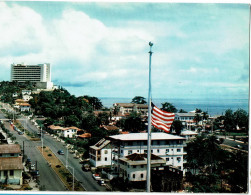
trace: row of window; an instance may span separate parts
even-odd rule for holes
[[[175,160],[175,157],[167,157],[166,160],[168,162],[171,160]],[[177,163],[181,162],[181,157],[177,157],[176,160],[179,162]]]
[[[10,170],[9,172],[9,176],[14,176],[14,170]],[[4,170],[3,174],[6,178],[8,174],[8,170]],[[0,171],[0,176],[1,178],[2,171]]]
[[[141,178],[144,178],[144,174],[142,172],[140,175]],[[135,179],[136,177],[136,175],[134,174],[132,174],[132,178]],[[128,173],[128,178],[130,178],[130,175]]]
[[[170,145],[183,144],[183,140],[160,140],[162,141],[158,140],[152,140],[151,143],[151,145],[159,145],[157,146],[164,145]],[[123,145],[127,147],[130,146],[145,146],[147,145],[147,141],[131,141],[129,142],[125,142],[125,145]]]
[[[171,152],[175,152],[175,149],[166,149],[166,153],[169,153],[171,150]],[[128,155],[132,154],[133,152],[133,150],[128,150]],[[177,148],[176,151],[177,152],[181,152],[181,149]],[[156,153],[160,153],[160,149],[156,149]],[[121,154],[123,154],[123,151],[125,150],[121,150]],[[147,150],[144,150],[144,153],[147,153]],[[137,150],[137,153],[141,152],[139,151],[141,150]],[[153,150],[151,150],[151,153],[153,153]]]

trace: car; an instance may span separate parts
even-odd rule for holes
[[[35,170],[31,172],[31,175],[34,177],[39,177],[40,175],[38,170]]]
[[[100,174],[93,174],[93,178],[98,181],[99,180],[102,178],[98,175]]]
[[[98,180],[98,184],[101,185],[105,185],[105,183],[103,179],[99,179],[101,180]]]
[[[21,131],[18,132],[19,135],[23,135],[24,133]]]
[[[63,150],[58,150],[58,154],[60,155],[64,155],[64,154]]]
[[[241,149],[244,147],[240,145],[236,145],[235,147]]]
[[[90,171],[91,169],[90,165],[89,164],[85,164],[82,166],[82,170],[85,171]]]

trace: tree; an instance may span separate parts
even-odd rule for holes
[[[162,104],[162,108],[161,109],[168,112],[176,113],[177,111],[177,110],[174,105],[170,104],[172,103],[165,102],[163,103]]]
[[[202,118],[203,120],[207,120],[209,116],[208,113],[209,112],[202,112]]]
[[[235,126],[234,119],[233,111],[230,109],[229,109],[225,111],[224,124],[225,130],[229,132],[234,130]]]
[[[196,113],[194,119],[196,122],[197,125],[198,123],[198,122],[202,120],[202,116],[198,113]]]
[[[200,109],[196,108],[195,113],[201,113],[203,111]]]
[[[186,113],[188,112],[182,109],[181,109],[177,112],[180,113]]]
[[[239,110],[235,111],[233,115],[234,123],[240,127],[240,128],[244,127],[247,131],[248,127],[249,120],[248,115],[246,111],[242,109],[237,109]]]
[[[175,130],[175,133],[178,135],[180,135],[181,131],[183,128],[182,122],[179,120],[174,120],[171,127],[171,130]]]
[[[87,101],[85,102],[89,103],[93,108],[93,110],[98,110],[102,108],[103,106],[102,102],[101,101],[101,100],[96,97],[93,97],[85,95],[85,96],[82,97]]]
[[[139,96],[135,96],[132,100],[131,103],[140,104],[146,104],[147,103],[144,97]]]
[[[106,112],[102,112],[98,114],[97,120],[100,126],[101,125],[108,125],[109,123],[109,114]]]
[[[125,130],[132,132],[138,132],[144,130],[145,128],[144,122],[142,121],[140,115],[135,112],[132,112],[129,117],[125,119],[124,127],[124,131]]]

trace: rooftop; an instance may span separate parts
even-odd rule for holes
[[[147,140],[148,138],[148,133],[130,133],[128,134],[121,134],[117,135],[109,136],[110,138],[115,140],[130,141],[143,140]],[[153,132],[155,133],[151,133],[151,140],[185,140],[185,138],[178,136],[161,132]]]
[[[4,145],[0,145],[0,154],[6,154],[17,153],[21,153],[21,150],[19,145],[17,144],[2,144]]]
[[[0,158],[0,170],[19,170],[24,168],[22,162],[22,157],[2,157],[4,158]]]
[[[93,146],[90,146],[92,149],[99,150],[103,148],[110,143],[110,140],[107,140],[103,138],[104,139],[102,139]]]

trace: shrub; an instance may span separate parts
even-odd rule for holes
[[[52,154],[48,154],[48,156],[52,156]]]

